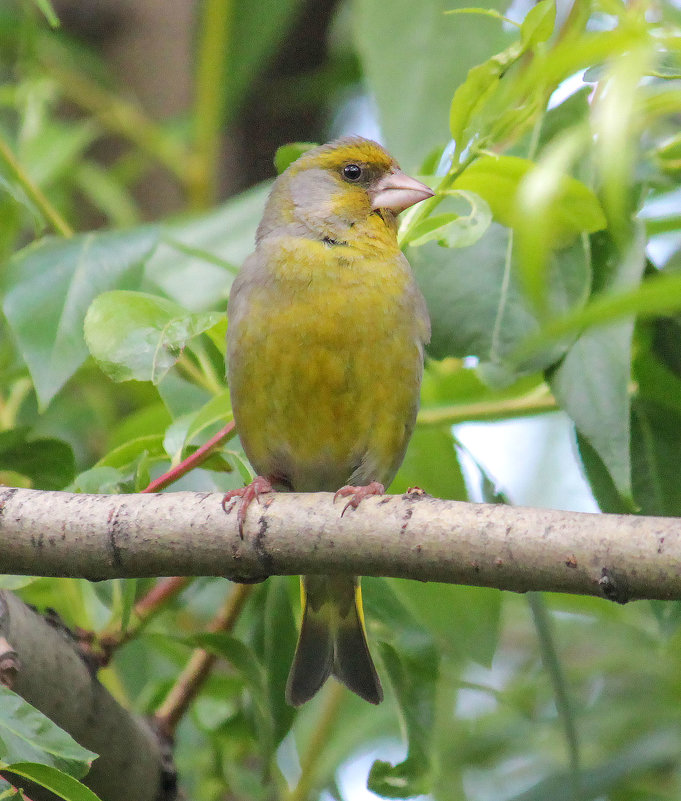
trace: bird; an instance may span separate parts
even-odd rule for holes
[[[226,512],[239,502],[237,517],[242,538],[249,504],[267,491],[330,492],[347,500],[342,510],[355,509],[365,497],[383,493],[400,466],[417,417],[425,347],[430,338],[430,316],[407,259],[398,246],[396,215],[435,194],[429,187],[402,172],[397,163],[379,143],[357,136],[340,138],[302,153],[274,182],[257,230],[255,251],[247,257],[229,292],[228,310],[227,376],[234,418],[242,447],[257,475],[250,485],[228,492],[222,501]],[[286,688],[286,703],[298,707],[313,697],[331,674],[368,703],[380,704],[384,693],[368,647],[359,577],[314,575],[301,577],[302,622]]]

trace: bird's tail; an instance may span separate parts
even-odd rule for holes
[[[376,705],[383,699],[383,691],[368,648],[364,623],[360,583],[357,577],[316,575],[301,577],[301,597],[303,614],[300,634],[286,689],[286,700],[290,705],[299,706],[314,696],[331,674],[362,698]]]

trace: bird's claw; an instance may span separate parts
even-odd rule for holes
[[[223,497],[221,504],[224,511],[228,513],[227,504],[231,501],[241,497],[242,501],[237,512],[237,520],[240,538],[244,540],[244,535],[243,531],[248,508],[254,499],[259,501],[260,494],[274,491],[273,487],[268,479],[262,476],[257,476],[251,483],[244,487],[228,491]]]
[[[349,501],[345,505],[341,513],[341,518],[349,508],[356,509],[364,498],[376,495],[382,495],[385,491],[384,485],[379,482],[373,481],[367,485],[357,486],[347,485],[339,489],[334,496],[334,504],[338,497],[344,497],[351,496]]]

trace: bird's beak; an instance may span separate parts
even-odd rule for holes
[[[368,189],[372,210],[388,209],[398,214],[413,205],[434,195],[434,193],[428,186],[398,170],[384,175],[379,179]]]

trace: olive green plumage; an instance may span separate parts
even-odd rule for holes
[[[389,484],[401,462],[415,422],[423,364],[423,348],[431,333],[427,310],[408,263],[397,244],[395,214],[432,194],[428,188],[404,175],[381,146],[354,136],[308,151],[276,180],[256,236],[256,250],[246,260],[231,290],[228,311],[228,378],[236,425],[244,450],[256,471],[278,489],[309,492],[336,491],[345,485]],[[303,580],[303,623],[287,689],[287,700],[296,706],[314,695],[331,673],[366,700],[378,704],[383,694],[366,642],[358,579],[353,577],[309,576]]]

